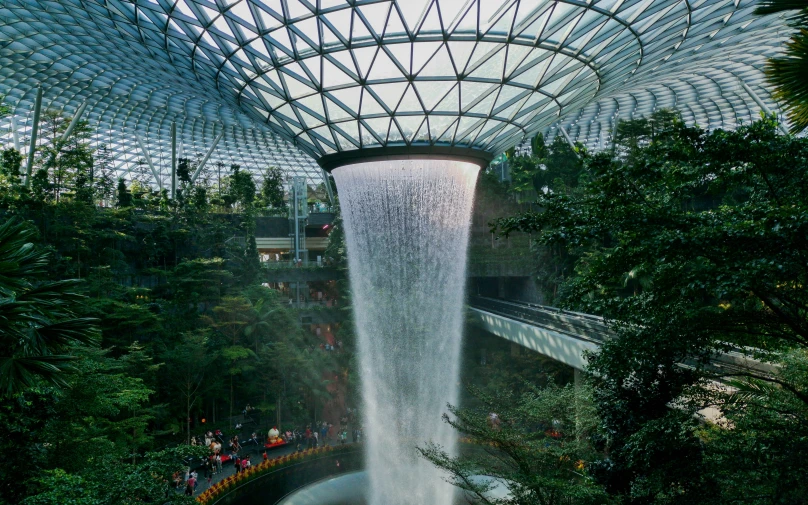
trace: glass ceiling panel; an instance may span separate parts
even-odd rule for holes
[[[540,131],[552,138],[562,128],[574,139],[597,149],[610,141],[617,120],[646,115],[659,107],[678,107],[688,121],[711,127],[730,127],[756,117],[760,107],[740,82],[746,83],[772,111],[778,108],[762,85],[761,69],[766,59],[777,53],[788,33],[783,17],[754,17],[754,2],[727,0],[694,3],[681,0],[501,0],[134,0],[61,0],[57,11],[50,0],[6,0],[0,10],[0,89],[15,112],[18,136],[25,145],[36,84],[44,86],[45,106],[71,115],[86,101],[85,117],[98,128],[98,141],[112,149],[120,174],[130,178],[144,156],[134,138],[142,138],[160,171],[165,172],[170,126],[175,121],[183,153],[205,153],[223,131],[211,162],[236,163],[257,172],[271,164],[320,182],[317,159],[332,152],[389,145],[457,145],[497,153]],[[2,143],[12,143],[11,120],[0,122]]]

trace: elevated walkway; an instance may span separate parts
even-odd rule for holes
[[[469,313],[474,322],[490,333],[515,343],[579,370],[583,370],[587,363],[584,352],[597,350],[601,344],[612,336],[603,319],[599,317],[545,306],[517,301],[474,296],[469,298]],[[746,355],[741,348],[737,350],[721,354],[715,357],[710,366],[712,370],[718,374],[729,374],[743,371],[769,375],[776,371],[776,367],[768,363],[756,360]]]

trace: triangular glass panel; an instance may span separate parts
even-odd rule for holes
[[[494,113],[495,116],[502,118],[506,120],[510,120],[521,108],[522,106],[528,98],[527,95],[508,106],[504,109]]]
[[[499,86],[486,83],[470,82],[463,81],[460,83],[461,89],[461,106],[462,110],[466,110],[469,107],[479,98],[492,91],[496,90]]]
[[[418,74],[421,69],[431,57],[435,54],[438,49],[443,47],[443,42],[413,42],[412,59],[412,74]]]
[[[435,54],[417,74],[419,78],[438,77],[448,77],[455,78],[456,76],[448,50],[445,45],[442,45]]]
[[[404,136],[400,130],[396,122],[392,120],[390,126],[390,131],[389,131],[387,143],[389,144],[394,143],[404,143]]]
[[[323,125],[324,122],[318,119],[307,112],[301,108],[295,107],[300,118],[303,122],[306,128],[311,128]]]
[[[502,14],[496,14],[496,20],[486,31],[488,35],[508,36],[510,35],[516,11],[516,3],[514,3]]]
[[[364,122],[369,128],[373,132],[378,136],[382,143],[386,142],[388,132],[390,124],[390,118],[371,118],[369,119],[363,119]]]
[[[528,65],[524,66],[527,70],[513,77],[509,82],[516,84],[522,84],[532,89],[536,87],[539,80],[544,75],[548,65],[551,60],[548,58],[543,61],[533,66]]]
[[[449,128],[448,128],[442,133],[437,142],[444,143],[453,144],[454,140],[455,134],[459,120],[451,124]]]
[[[506,50],[503,46],[499,51],[483,62],[467,76],[472,78],[501,81],[503,78],[503,69],[505,61]]]
[[[336,148],[336,144],[334,142],[331,129],[326,126],[322,126],[316,128],[312,130],[312,133],[316,133],[320,138],[318,138],[319,141],[332,147],[332,148]]]
[[[382,104],[391,110],[395,110],[401,98],[409,85],[405,82],[399,82],[395,83],[374,84],[367,87],[378,96]]]
[[[460,84],[454,86],[448,94],[433,108],[433,112],[438,112],[454,114],[458,114],[460,109],[459,105],[460,91]]]
[[[344,134],[348,138],[355,142],[358,148],[359,138],[358,121],[351,121],[341,122],[333,125],[337,131]]]
[[[554,3],[549,0],[520,0],[517,13],[514,19],[514,26],[512,32],[517,34],[528,25],[529,25],[536,16],[541,14],[542,10],[546,9]]]
[[[276,28],[280,27],[283,23],[274,16],[263,9],[256,6],[255,12],[258,14],[258,19],[261,21],[260,26],[263,32],[267,32]],[[277,14],[283,19],[283,11]]]
[[[428,116],[429,129],[431,141],[435,143],[438,139],[455,120],[456,116],[450,116],[434,115],[435,114]]]
[[[366,89],[365,91],[364,89],[362,97],[361,109],[360,114],[364,117],[372,115],[387,114],[387,112]]]
[[[356,83],[355,79],[351,76],[347,74],[327,58],[324,58],[322,63],[323,67],[323,87],[327,89],[348,84]]]
[[[322,98],[320,94],[315,94],[307,97],[302,98],[298,100],[299,104],[309,109],[311,113],[319,116],[321,120],[325,121],[325,113],[322,102]]]
[[[505,69],[505,77],[507,78],[522,62],[531,51],[532,47],[528,46],[515,44],[510,44],[507,49],[507,61]]]
[[[400,67],[404,69],[406,73],[410,72],[411,57],[412,51],[412,44],[407,42],[406,43],[390,44],[385,45],[384,47],[390,54],[394,61],[398,63]]]
[[[496,98],[496,93],[490,93],[489,95],[472,107],[465,113],[472,114],[481,114],[486,116],[490,115],[492,106]]]
[[[346,119],[351,117],[349,113],[347,112],[341,107],[328,98],[325,98],[326,105],[328,112],[328,116],[330,121],[337,121],[342,119]]]
[[[430,0],[407,0],[405,9],[402,9],[401,13],[408,28],[410,33],[415,33],[418,22],[421,18],[427,5]],[[394,4],[395,7],[398,4]]]
[[[378,3],[358,6],[357,10],[365,20],[369,26],[373,34],[376,38],[380,38],[383,34],[389,11],[391,7],[391,3],[385,2],[383,3]]]
[[[325,19],[331,27],[335,34],[337,34],[346,41],[350,38],[351,22],[351,17],[352,9],[341,9],[339,10],[333,11],[323,15]]]
[[[338,130],[332,127],[334,129],[335,137],[337,138],[340,151],[348,151],[358,149],[359,147],[358,143],[355,144],[347,137]]]
[[[507,85],[503,85],[501,89],[496,103],[495,110],[501,108],[513,100],[513,99],[522,94],[528,95],[529,91],[524,89],[524,88]]]
[[[320,82],[321,78],[321,64],[322,56],[317,56],[307,58],[300,61],[301,66],[308,77],[313,80],[315,87],[319,87]]]
[[[410,143],[417,132],[421,124],[426,119],[422,116],[397,116],[396,119],[406,142]]]
[[[457,1],[451,1],[439,0],[437,3],[440,9],[440,12],[445,32],[448,33],[453,27],[453,25],[461,11],[470,7],[469,2]]]
[[[432,110],[451,88],[456,85],[456,81],[414,81],[414,85],[419,96],[427,111]]]
[[[514,29],[514,33],[519,37],[523,37],[532,40],[537,40],[543,31],[551,15],[552,9],[548,8],[539,17],[527,24],[521,24]],[[548,6],[554,5],[552,2]]]
[[[288,19],[294,19],[311,14],[310,9],[304,3],[297,0],[285,0],[287,8],[288,14]]]
[[[288,74],[284,74],[283,76],[288,92],[289,97],[296,99],[310,94],[317,90],[308,86],[300,80]]]
[[[285,91],[279,77],[277,70],[273,69],[263,74],[260,78],[279,93],[285,95]]]
[[[340,46],[344,44],[344,41],[338,37],[336,33],[330,28],[329,24],[325,23],[321,18],[318,18],[318,23],[320,27],[322,34],[322,43],[323,47]]]
[[[375,59],[370,70],[367,75],[367,79],[371,81],[394,79],[403,79],[404,77],[401,69],[395,64],[386,51],[382,49],[377,52]]]
[[[356,43],[358,41],[365,40],[373,38],[370,31],[369,31],[360,17],[355,13],[354,13],[352,21],[351,39],[352,43]]]
[[[427,143],[430,141],[429,128],[428,121],[424,120],[418,130],[413,136],[410,140],[410,143]]]
[[[463,4],[467,7],[456,19],[453,23],[451,30],[453,34],[463,33],[464,34],[472,34],[476,35],[478,26],[478,19],[477,12],[478,4],[477,0],[472,2],[456,2]],[[440,3],[449,3],[444,1]]]
[[[336,101],[341,103],[344,107],[348,109],[353,116],[356,116],[359,110],[362,88],[357,86],[358,87],[353,87],[330,91],[329,93]]]
[[[406,112],[417,112],[424,113],[423,109],[416,93],[412,85],[410,85],[404,95],[395,113]]]
[[[433,0],[418,30],[418,34],[436,33],[440,33],[443,31],[439,14],[438,2],[437,0]]]
[[[459,124],[456,137],[456,142],[460,142],[476,129],[480,127],[485,121],[484,119],[481,119],[469,117],[460,117]]]
[[[494,55],[500,52],[505,48],[505,44],[490,42],[478,42],[474,50],[474,52],[464,73],[468,73],[474,70],[480,64],[486,65]]]
[[[370,69],[377,51],[378,51],[378,46],[374,46],[355,48],[351,50],[353,54],[356,64],[358,70],[361,78],[367,78]]]
[[[455,68],[458,75],[463,74],[469,59],[475,47],[475,43],[471,41],[448,41],[448,45]]]
[[[378,141],[362,123],[360,122],[358,127],[359,131],[361,146],[363,147],[367,147],[371,145],[379,145]]]
[[[403,22],[400,17],[396,8],[395,9],[396,4],[393,2],[393,7],[390,11],[384,33],[384,38],[387,39],[393,37],[407,36],[408,33]]]
[[[285,27],[283,27],[269,33],[266,38],[272,45],[282,52],[290,56],[293,56],[292,43]]]

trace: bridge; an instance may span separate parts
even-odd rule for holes
[[[579,370],[583,370],[587,363],[585,352],[596,351],[602,343],[613,336],[602,317],[518,301],[497,299],[478,296],[472,296],[469,300],[469,313],[474,322],[487,331],[491,333]],[[710,369],[719,375],[742,372],[753,372],[759,374],[770,375],[776,372],[776,366],[750,358],[739,349],[716,356],[710,364]]]

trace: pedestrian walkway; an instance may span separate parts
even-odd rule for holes
[[[223,465],[222,471],[212,476],[210,483],[208,481],[202,468],[196,469],[199,474],[197,487],[193,495],[195,497],[202,493],[211,486],[231,476],[236,474],[235,466],[232,460]],[[254,446],[243,448],[240,452],[240,456],[250,455],[252,464],[256,465],[262,462],[263,448]],[[291,454],[297,451],[296,444],[289,444],[285,446],[271,449],[267,451],[268,458],[272,459]],[[338,440],[333,440],[319,446],[335,446],[339,444]],[[185,489],[184,484],[176,491],[181,494]]]

